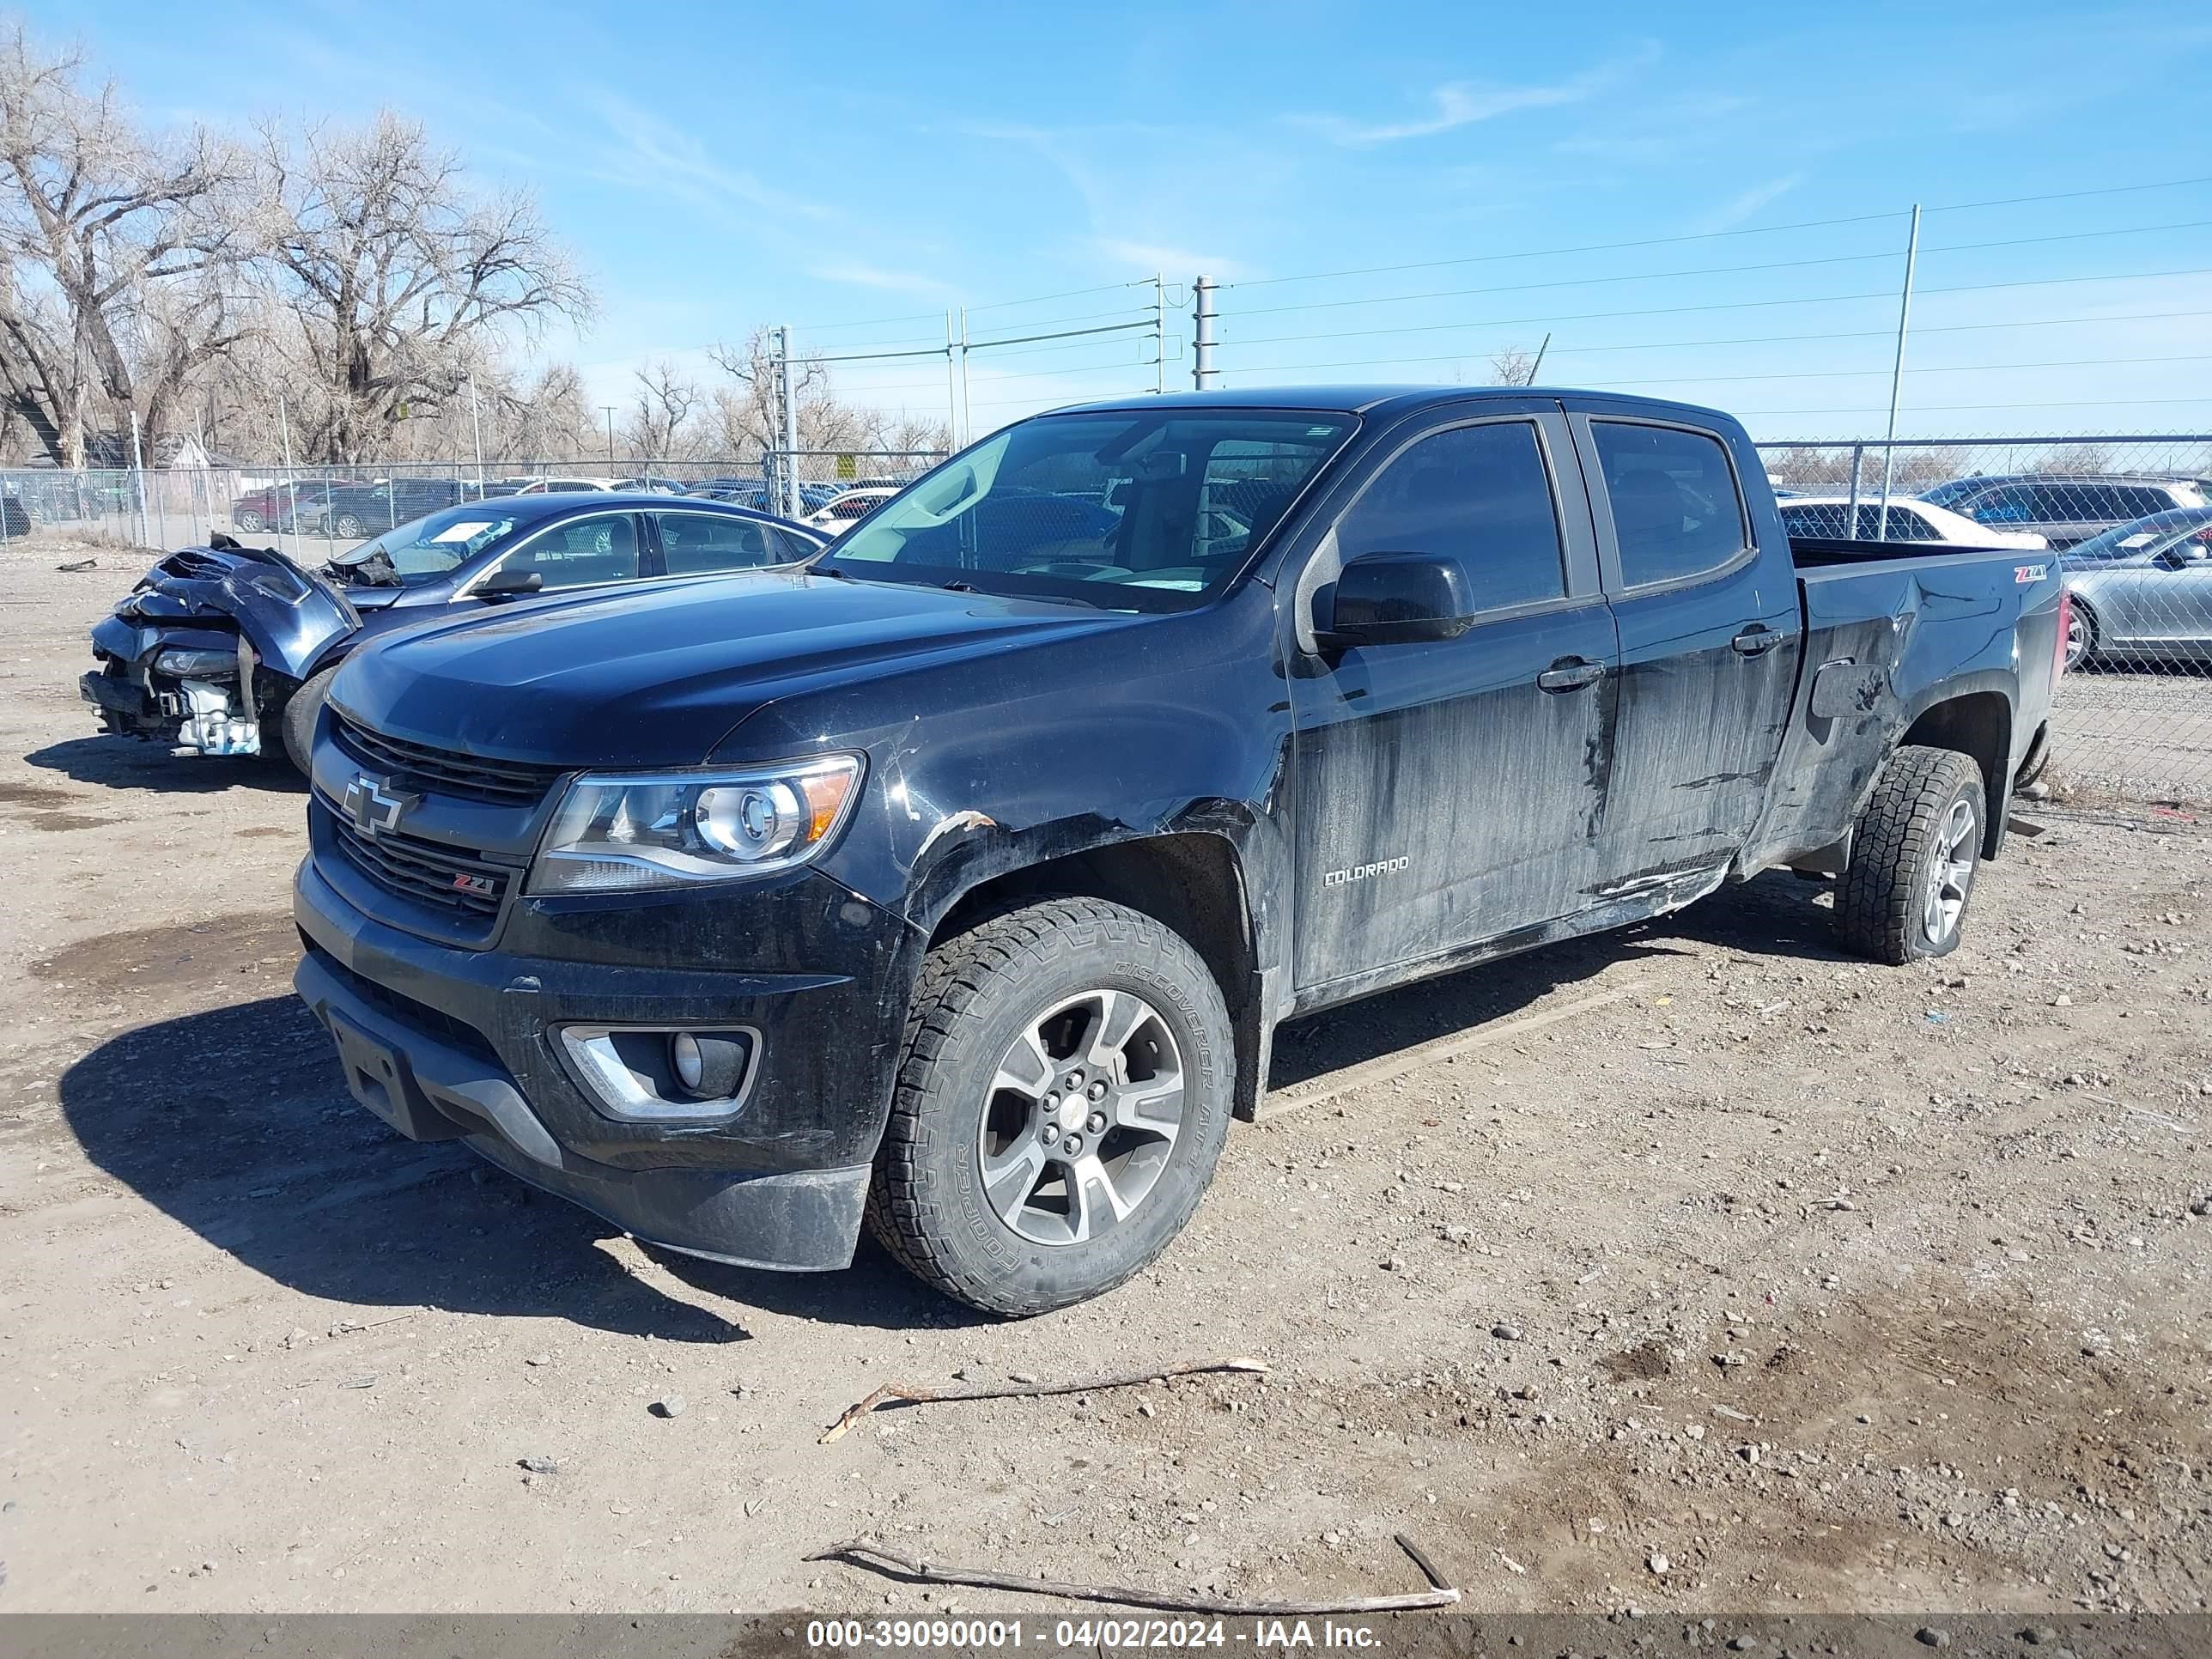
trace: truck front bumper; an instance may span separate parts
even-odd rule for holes
[[[857,1241],[883,1110],[856,1100],[834,1131],[822,1127],[825,1102],[811,1098],[800,1111],[778,1060],[813,1050],[778,1041],[831,1012],[850,982],[793,976],[669,972],[446,948],[362,915],[324,881],[310,859],[295,881],[295,915],[306,951],[294,980],[301,998],[332,1036],[349,1091],[400,1133],[418,1140],[455,1139],[521,1180],[575,1203],[636,1237],[682,1252],[744,1266],[796,1271],[832,1271],[849,1265]],[[560,1058],[562,1026],[612,1021],[667,1026],[740,1024],[763,1035],[757,1076],[729,1122],[644,1124],[613,1119]],[[641,981],[659,981],[659,994],[641,996]]]

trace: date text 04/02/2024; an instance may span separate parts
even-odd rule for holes
[[[1328,1648],[1370,1650],[1380,1644],[1376,1632],[1368,1625],[1326,1620],[1268,1618],[1242,1624],[1215,1619],[1061,1620],[1048,1627],[1023,1620],[949,1618],[931,1620],[829,1620],[809,1621],[805,1636],[809,1647],[832,1650],[961,1649],[965,1650],[1019,1649],[1026,1646],[1063,1650],[1134,1649],[1182,1650],[1225,1647],[1233,1644],[1262,1649]]]

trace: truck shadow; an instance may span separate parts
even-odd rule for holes
[[[269,1278],[306,1295],[364,1307],[425,1308],[497,1316],[556,1317],[617,1334],[714,1344],[745,1339],[742,1322],[665,1293],[602,1248],[616,1231],[584,1211],[538,1194],[453,1143],[412,1144],[392,1132],[343,1091],[325,1031],[286,994],[182,1015],[116,1035],[69,1066],[58,1083],[63,1115],[91,1161],[183,1225]],[[1656,924],[1562,944],[1408,988],[1284,1028],[1270,1079],[1275,1088],[1504,1017],[1625,961],[1680,953],[1688,942],[1826,962],[1839,960],[1814,887],[1785,876],[1763,878]],[[788,1275],[728,1267],[647,1246],[648,1257],[683,1285],[746,1307],[840,1324],[901,1329],[989,1322],[922,1288],[864,1238],[854,1267],[840,1273]]]
[[[1547,995],[1588,981],[1614,964],[1682,953],[1692,943],[1822,963],[1850,961],[1832,936],[1829,910],[1812,902],[1826,889],[1783,872],[1771,872],[1723,890],[1679,913],[1620,930],[1569,940],[1416,984],[1286,1024],[1279,1030],[1268,1086],[1277,1089],[1521,1013]]]
[[[305,795],[307,783],[288,762],[267,757],[216,757],[172,750],[158,744],[110,735],[95,735],[57,742],[24,755],[27,764],[64,775],[77,781],[123,789],[136,788],[170,793],[213,793],[240,787],[275,794]]]

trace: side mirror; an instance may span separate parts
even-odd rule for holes
[[[1345,563],[1327,603],[1327,615],[1316,617],[1316,635],[1323,645],[1339,648],[1447,640],[1463,635],[1473,624],[1475,607],[1467,573],[1456,557],[1432,553],[1383,551],[1362,556]]]
[[[510,598],[539,592],[543,586],[543,574],[535,570],[502,569],[493,573],[474,589],[477,597],[487,599]]]

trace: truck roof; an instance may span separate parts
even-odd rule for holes
[[[1410,412],[1430,407],[1462,404],[1471,401],[1569,398],[1601,398],[1608,403],[1734,423],[1734,417],[1706,407],[1626,394],[1561,386],[1473,386],[1452,385],[1344,384],[1275,386],[1169,393],[1144,393],[1067,405],[1058,410],[1136,410],[1169,407],[1291,410],[1363,415]]]

